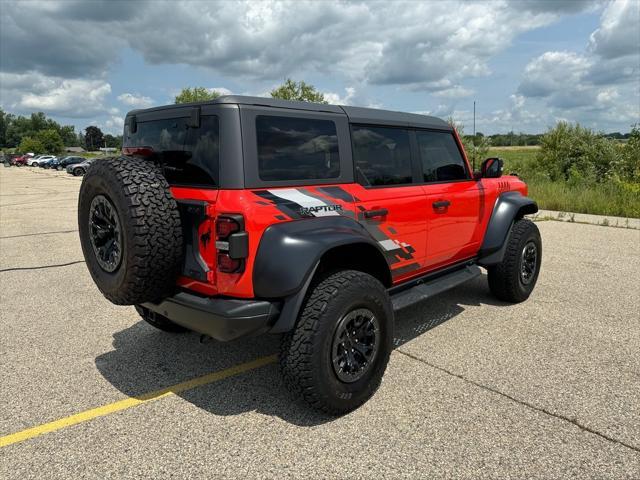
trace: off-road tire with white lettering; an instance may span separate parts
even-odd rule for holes
[[[282,340],[279,361],[285,383],[291,392],[301,397],[314,408],[330,415],[341,415],[353,410],[367,401],[378,388],[387,365],[393,342],[393,309],[385,287],[373,276],[354,270],[344,270],[324,277],[310,288],[294,330],[286,334]],[[352,383],[346,383],[337,378],[331,359],[332,344],[336,329],[341,319],[349,312],[360,308],[367,308],[377,316],[380,328],[377,338],[379,342],[377,353],[363,377]]]

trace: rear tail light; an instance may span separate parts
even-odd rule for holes
[[[218,268],[220,272],[227,273],[236,273],[240,271],[243,266],[243,260],[239,259],[232,259],[228,253],[219,253],[218,256]]]
[[[244,270],[245,260],[248,255],[248,235],[244,228],[244,219],[242,215],[220,215],[216,220],[215,228],[216,232],[216,248],[218,251],[217,262],[219,271],[225,273],[239,273]]]
[[[216,221],[216,230],[217,240],[225,240],[232,234],[240,231],[241,227],[240,223],[236,218],[221,216]]]
[[[133,156],[137,156],[148,157],[152,156],[154,152],[151,147],[122,147],[122,155]]]

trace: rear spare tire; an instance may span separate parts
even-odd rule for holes
[[[182,231],[178,207],[160,168],[150,161],[133,158],[109,158],[92,163],[84,176],[80,190],[78,210],[79,233],[83,253],[90,273],[95,283],[106,298],[116,305],[131,305],[158,300],[172,293],[182,260]]]

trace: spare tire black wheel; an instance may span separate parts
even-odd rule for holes
[[[160,168],[150,161],[133,158],[109,158],[92,163],[84,176],[80,190],[78,210],[79,233],[83,253],[92,278],[105,297],[116,305],[132,305],[158,300],[170,294],[175,289],[175,281],[182,263],[182,229],[178,207]]]

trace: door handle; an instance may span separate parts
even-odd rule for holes
[[[433,208],[436,209],[444,209],[450,206],[451,202],[447,200],[443,200],[441,201],[437,201],[432,203]]]
[[[364,211],[364,214],[365,218],[369,218],[380,217],[384,216],[388,214],[388,210],[384,208],[381,209],[367,210]]]

